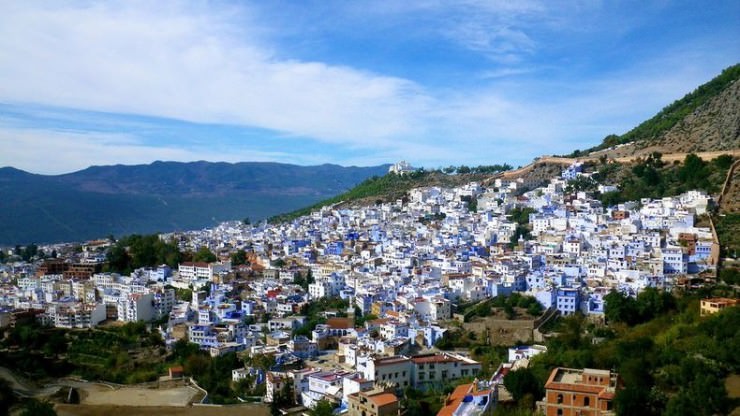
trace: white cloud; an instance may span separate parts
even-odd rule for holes
[[[71,172],[83,169],[92,165],[137,164],[146,164],[156,160],[185,162],[200,160],[232,162],[251,161],[280,161],[307,164],[314,164],[326,162],[308,155],[298,161],[294,154],[275,152],[256,152],[251,150],[200,148],[189,148],[145,145],[138,137],[127,134],[120,134],[9,128],[0,127],[0,165],[5,164],[34,173],[45,174],[58,174]]]
[[[251,19],[246,10],[213,11],[209,9],[191,10],[188,3],[160,6],[160,2],[87,4],[59,7],[18,2],[10,5],[0,15],[0,63],[0,100],[8,102],[28,102],[101,111],[151,115],[192,121],[242,124],[330,141],[365,140],[386,140],[390,137],[415,133],[415,116],[424,105],[424,94],[413,82],[323,63],[278,59],[259,40],[259,30],[250,31]]]
[[[267,129],[297,140],[315,140],[348,150],[340,157],[328,147],[325,154],[298,155],[292,150],[253,152],[246,143],[243,151],[218,152],[219,143],[204,143],[192,138],[178,147],[156,145],[134,135],[50,130],[0,120],[0,162],[39,172],[55,173],[83,168],[90,164],[145,163],[155,160],[273,160],[298,163],[349,162],[371,164],[403,159],[430,166],[453,163],[496,163],[526,160],[539,154],[564,152],[593,145],[606,134],[622,132],[711,77],[732,58],[699,42],[683,44],[639,62],[620,62],[620,71],[588,73],[586,78],[549,76],[546,72],[572,63],[539,63],[536,70],[521,59],[540,53],[542,38],[535,35],[540,24],[586,37],[602,20],[583,18],[599,6],[587,1],[572,9],[548,2],[475,1],[451,2],[432,1],[338,4],[354,9],[354,20],[370,14],[380,21],[401,22],[401,30],[427,30],[456,43],[509,65],[494,65],[487,71],[477,68],[473,77],[481,83],[460,88],[421,85],[415,81],[336,64],[293,59],[268,40],[275,28],[251,14],[248,6],[185,2],[41,3],[9,2],[0,7],[0,102],[36,104],[66,108],[171,118],[201,123],[230,124]],[[418,15],[426,25],[420,29],[405,20]],[[71,110],[68,125],[78,125]],[[107,123],[98,130],[112,130]]]

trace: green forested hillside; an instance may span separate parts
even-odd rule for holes
[[[672,103],[664,108],[654,116],[626,133],[621,135],[611,134],[605,137],[602,143],[585,151],[577,151],[571,156],[576,156],[604,149],[621,144],[642,141],[650,141],[657,138],[662,134],[666,132],[701,106],[720,94],[731,84],[740,79],[740,63],[724,69],[721,74],[710,81],[700,86],[690,93]]]
[[[392,174],[387,174],[383,176],[374,176],[367,179],[349,191],[296,211],[270,217],[270,222],[279,222],[288,221],[307,214],[322,207],[344,202],[345,203],[362,201],[369,203],[393,201],[403,197],[410,189],[429,186],[454,186],[485,178],[496,172],[511,169],[510,165],[493,165],[491,166],[482,166],[471,168],[463,166],[456,168],[450,167],[443,170],[421,170],[402,175]],[[458,174],[449,174],[455,172]]]
[[[37,175],[10,168],[0,168],[0,245],[76,241],[107,236],[195,229],[212,226],[222,221],[239,220],[247,217],[256,220],[311,204],[345,191],[368,177],[387,172],[387,166],[365,167],[343,167],[335,165],[299,166],[274,163],[196,163],[156,162],[149,165],[92,167],[79,172],[57,176]]]
[[[595,173],[592,179],[582,177],[571,182],[570,186],[577,190],[595,190],[597,181],[608,184],[614,184],[618,186],[618,191],[605,193],[597,196],[605,206],[610,206],[627,201],[637,201],[643,198],[659,198],[678,195],[687,191],[696,189],[705,191],[709,194],[716,194],[720,189],[734,158],[729,155],[723,155],[711,161],[704,161],[693,154],[689,154],[682,163],[669,164],[662,161],[660,153],[654,153],[632,165],[613,163],[604,163],[594,166]]]

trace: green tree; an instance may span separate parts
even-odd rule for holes
[[[36,244],[32,243],[24,247],[20,254],[22,259],[25,261],[29,261],[38,254],[38,247]]]
[[[528,394],[534,397],[540,397],[544,394],[542,385],[537,379],[531,370],[527,368],[522,368],[517,370],[509,372],[504,378],[504,385],[511,394],[515,401],[520,401]]]
[[[740,284],[740,271],[736,268],[731,268],[725,267],[720,271],[719,276],[720,280],[724,282],[729,285],[735,285]]]
[[[152,267],[164,264],[173,267],[184,260],[184,256],[179,250],[178,245],[173,241],[167,242],[160,239],[158,235],[140,235],[134,234],[120,239],[108,250],[107,255],[108,266],[109,270],[124,273],[129,273],[134,269],[145,267]]]
[[[629,385],[624,389],[617,391],[614,401],[615,410],[618,415],[623,415],[627,416],[632,415],[643,415],[648,416],[654,413],[648,411],[649,409],[645,406],[649,399],[649,390]]]
[[[607,322],[622,322],[630,325],[638,321],[638,314],[636,302],[633,298],[624,295],[616,290],[613,290],[604,297],[605,304],[604,313]]]
[[[703,362],[693,358],[685,358],[681,364],[681,386],[677,394],[671,397],[667,404],[665,414],[670,416],[679,415],[690,415],[707,416],[719,414],[728,414],[730,403],[725,387],[723,378],[719,376],[718,371]]]
[[[246,250],[240,249],[231,255],[231,262],[233,266],[235,266],[242,265],[247,263],[247,255],[245,251]]]
[[[332,416],[334,407],[329,401],[322,399],[316,403],[315,407],[308,412],[312,416]]]
[[[210,367],[210,362],[209,358],[199,353],[197,354],[193,354],[187,357],[184,364],[184,371],[188,374],[192,375],[196,379],[204,375],[209,371]]]
[[[468,210],[473,213],[477,212],[478,208],[478,202],[476,198],[471,198],[471,199],[468,203]]]
[[[4,379],[0,379],[0,416],[6,416],[9,414],[9,410],[17,401],[17,400],[9,383]]]
[[[716,168],[720,169],[721,170],[728,170],[731,166],[734,161],[734,159],[731,155],[727,154],[723,154],[712,160],[712,164],[714,164]]]
[[[204,262],[209,263],[216,262],[218,259],[216,255],[206,246],[202,246],[193,256],[193,262]]]
[[[56,416],[57,414],[54,409],[53,404],[47,401],[42,401],[34,399],[27,399],[23,406],[23,410],[20,414],[23,416]]]
[[[564,190],[567,193],[582,192],[580,191],[588,192],[592,192],[596,190],[598,184],[596,182],[593,178],[580,175],[568,182]]]
[[[131,258],[128,253],[125,247],[117,244],[110,248],[107,254],[107,261],[109,266],[111,270],[123,272],[131,269]]]

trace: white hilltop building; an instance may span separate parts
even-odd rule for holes
[[[408,162],[404,161],[401,161],[395,164],[394,164],[389,167],[389,173],[393,173],[401,175],[412,172],[415,170]]]

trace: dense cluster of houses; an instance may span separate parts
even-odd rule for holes
[[[497,179],[489,184],[471,183],[455,188],[428,187],[411,190],[405,198],[372,206],[350,208],[326,207],[287,223],[248,225],[232,222],[204,230],[162,235],[163,239],[176,238],[183,251],[208,247],[222,259],[212,263],[182,263],[175,271],[165,266],[137,270],[129,276],[101,272],[96,266],[106,260],[99,250],[85,250],[72,265],[61,259],[34,265],[19,263],[2,266],[0,274],[16,280],[0,289],[0,307],[7,312],[19,309],[36,310],[40,320],[65,328],[92,327],[105,320],[159,321],[166,341],[170,344],[185,337],[216,356],[232,351],[276,356],[276,368],[257,378],[267,383],[267,402],[290,379],[295,401],[309,407],[327,397],[351,412],[377,400],[388,407],[389,388],[422,387],[476,375],[481,366],[464,355],[438,352],[413,355],[412,351],[427,350],[444,334],[455,305],[518,292],[534,296],[543,307],[568,315],[577,311],[596,316],[604,313],[604,295],[615,289],[634,296],[646,287],[668,288],[686,278],[712,269],[719,250],[709,228],[694,226],[695,215],[704,213],[711,198],[696,190],[676,197],[637,201],[606,207],[583,192],[565,192],[569,180],[585,174],[578,163],[563,170],[563,175],[527,192],[523,188],[533,185],[520,180]],[[350,309],[322,311],[324,322],[296,335],[308,322],[302,312],[308,303],[323,298],[344,298]],[[339,367],[332,370],[294,366],[330,350]],[[515,238],[520,225],[508,214],[527,209],[531,239]],[[248,264],[233,266],[228,260],[237,249],[248,253]],[[254,368],[234,371],[235,381],[255,373]],[[88,266],[84,277],[68,273],[72,266]],[[176,299],[176,291],[193,291],[191,300]],[[602,193],[614,189],[601,185]],[[365,324],[355,325],[361,316]]]

